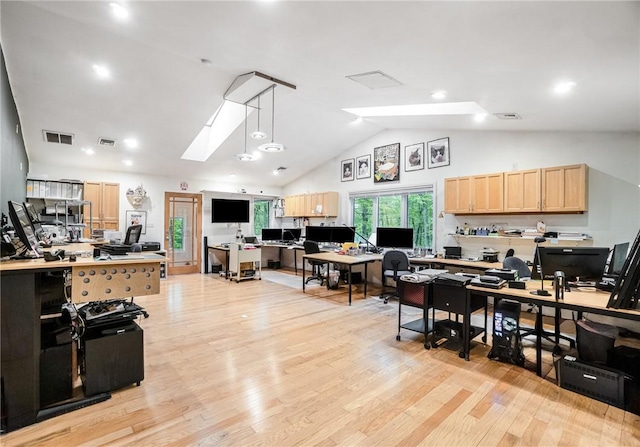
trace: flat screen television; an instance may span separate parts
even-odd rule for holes
[[[314,241],[320,243],[326,243],[331,242],[331,227],[325,226],[307,226],[305,230],[305,239],[307,240]]]
[[[282,239],[282,229],[278,228],[263,228],[261,232],[261,240],[264,241],[281,241]]]
[[[285,241],[299,241],[301,237],[301,228],[285,228],[283,229],[282,230],[282,240]]]
[[[627,253],[629,249],[629,242],[624,243],[616,244],[613,249],[608,267],[606,274],[610,276],[617,276],[621,274],[625,261],[627,257]]]
[[[250,204],[249,200],[222,199],[212,198],[212,223],[246,223],[250,222]]]
[[[377,237],[376,245],[379,247],[390,248],[412,249],[414,247],[413,238],[413,228],[396,228],[378,227],[376,231]]]
[[[8,204],[10,218],[15,231],[15,233],[23,247],[17,247],[18,256],[29,257],[37,257],[42,256],[42,252],[26,211],[22,204],[17,202],[9,201]]]
[[[355,227],[331,227],[331,241],[329,242],[340,244],[347,242],[354,242],[355,238]]]
[[[569,282],[578,279],[581,281],[597,281],[602,278],[609,253],[609,247],[539,247],[539,262],[543,279],[553,278],[555,271],[562,271]]]

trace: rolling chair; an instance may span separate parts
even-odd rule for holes
[[[320,261],[308,260],[312,267],[312,275],[306,278],[305,283],[306,285],[311,280],[319,280],[321,287],[324,283],[324,278],[322,274],[322,268],[325,263]],[[305,252],[305,254],[321,253],[317,241],[305,240],[303,244]]]
[[[384,300],[385,305],[390,298],[397,296],[397,287],[398,281],[401,276],[411,274],[409,258],[405,252],[397,250],[390,250],[384,254],[382,262],[382,288],[383,290],[379,298]],[[384,293],[387,278],[393,279],[396,284],[393,292]]]
[[[560,316],[560,309],[555,309],[554,322],[555,332],[542,331],[541,337],[554,344],[553,353],[560,353],[559,340],[563,339],[568,341],[571,348],[575,348],[575,341],[569,337],[559,334]],[[531,278],[531,271],[527,265],[522,259],[512,256],[512,252],[506,254],[511,256],[506,256],[503,262],[503,267],[517,271],[520,280],[527,280]],[[522,328],[520,332],[521,337],[523,337],[536,334],[535,328]],[[530,303],[528,313],[538,306]]]

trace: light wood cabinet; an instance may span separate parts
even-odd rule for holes
[[[503,212],[503,173],[492,174],[445,179],[445,212],[456,214],[476,214],[499,213]]]
[[[320,193],[304,194],[289,196],[285,197],[285,208],[284,217],[336,217],[338,214],[338,192],[322,192]]]
[[[445,212],[455,214],[556,213],[579,213],[587,210],[587,164],[572,165],[465,177],[449,178],[444,180]]]
[[[92,202],[91,212],[92,214],[92,226],[90,232],[96,229],[103,229],[117,231],[119,230],[119,183],[91,182],[84,182],[84,199]],[[85,223],[89,222],[89,216],[85,209]],[[91,237],[88,233],[85,237]]]
[[[508,213],[525,212],[537,212],[541,211],[541,169],[506,172],[504,174],[504,212]]]
[[[587,184],[586,179],[587,171],[585,163],[578,165],[574,165],[546,168],[542,168],[542,211],[547,212],[582,212],[587,210]]]

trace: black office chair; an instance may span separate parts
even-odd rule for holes
[[[524,261],[522,259],[512,256],[507,256],[503,261],[503,268],[517,270],[519,279],[522,280],[527,280],[531,278],[531,271]],[[560,353],[559,340],[563,339],[568,341],[571,348],[575,348],[575,341],[569,337],[559,334],[559,328],[557,336],[555,332],[542,331],[541,337],[554,344],[553,353]],[[521,337],[524,337],[536,334],[535,328],[522,327],[520,333]],[[557,329],[560,323],[560,309],[555,309],[554,324]],[[538,307],[531,303],[526,311],[531,312]],[[508,252],[507,254],[513,254]]]
[[[139,242],[140,237],[142,229],[142,225],[138,224],[136,225],[132,225],[127,228],[126,236],[123,245],[131,245]]]
[[[309,260],[309,262],[312,267],[312,276],[306,277],[305,284],[312,280],[319,280],[321,287],[324,283],[324,277],[322,273],[322,269],[325,263],[319,261]],[[305,254],[321,253],[317,242],[309,240],[305,240],[303,244],[305,252]]]
[[[382,262],[382,292],[379,299],[384,299],[384,303],[386,304],[390,298],[397,296],[397,285],[399,278],[403,275],[407,275],[412,273],[408,256],[405,252],[397,250],[390,250],[384,254]],[[387,278],[392,279],[395,283],[393,292],[384,293]]]

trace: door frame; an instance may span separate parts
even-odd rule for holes
[[[172,192],[165,191],[164,204],[165,211],[164,216],[164,230],[165,246],[168,260],[167,267],[167,275],[178,274],[201,273],[202,263],[202,193],[196,193]],[[172,199],[176,197],[196,199],[195,202],[196,207],[193,218],[195,229],[192,233],[195,240],[195,245],[191,239],[190,243],[193,244],[195,252],[193,257],[195,262],[193,264],[184,266],[173,266],[173,258],[172,260],[173,251],[170,246],[169,233],[169,222]]]

